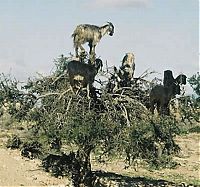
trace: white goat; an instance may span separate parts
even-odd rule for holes
[[[82,45],[83,44],[88,43],[90,50],[89,52],[90,56],[94,57],[95,55],[95,48],[96,46],[104,35],[108,33],[111,37],[113,35],[114,31],[114,27],[112,23],[110,22],[109,22],[105,25],[100,27],[95,25],[85,24],[78,25],[72,34],[76,57],[80,56],[78,54],[78,50],[80,47],[81,51],[81,52],[85,52],[85,50]]]
[[[114,92],[120,88],[121,87],[131,87],[133,79],[133,77],[135,69],[135,61],[134,63],[135,58],[133,53],[125,53],[127,54],[123,57],[122,64],[119,70],[115,67],[111,77],[110,76],[109,82],[107,86],[108,90],[108,92]]]
[[[133,53],[126,53],[126,54],[123,58],[122,62],[122,66],[120,68],[122,72],[124,77],[127,79],[131,80],[133,77],[135,69],[135,61],[134,63],[135,58]]]

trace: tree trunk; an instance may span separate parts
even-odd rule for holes
[[[72,179],[74,187],[79,187],[82,185],[84,185],[86,187],[92,187],[94,186],[94,182],[96,178],[94,174],[93,174],[91,170],[90,155],[92,148],[92,146],[86,146],[83,148],[78,150],[76,154],[75,159],[73,162],[72,171]]]

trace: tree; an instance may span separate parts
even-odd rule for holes
[[[143,159],[157,167],[167,164],[165,157],[169,158],[180,149],[174,142],[174,138],[178,131],[175,119],[170,117],[154,118],[146,108],[140,98],[145,96],[144,82],[141,80],[131,88],[121,88],[115,94],[107,91],[106,84],[102,85],[97,98],[92,98],[88,99],[84,90],[81,90],[77,96],[70,89],[68,77],[65,72],[65,65],[71,59],[62,56],[56,60],[56,70],[52,75],[45,77],[42,76],[34,80],[29,79],[27,83],[20,90],[12,87],[13,84],[8,84],[2,81],[3,86],[1,92],[4,98],[9,98],[4,85],[7,85],[11,91],[11,96],[15,95],[15,100],[9,99],[12,103],[21,102],[21,109],[9,112],[20,120],[26,120],[32,123],[31,129],[34,137],[38,140],[45,137],[48,141],[56,137],[62,141],[62,145],[67,145],[75,155],[71,170],[71,176],[74,186],[78,186],[83,183],[86,186],[93,186],[95,180],[95,176],[92,171],[91,160],[90,162],[91,153],[93,153],[100,159],[113,156],[123,158],[126,163],[130,165],[137,159]]]

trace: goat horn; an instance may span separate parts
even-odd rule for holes
[[[113,26],[113,24],[112,23],[107,21],[107,23]]]

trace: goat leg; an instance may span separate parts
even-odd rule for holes
[[[90,99],[90,86],[91,85],[87,84],[87,98]]]
[[[79,57],[78,52],[78,46],[76,46],[75,49],[76,57],[78,58]]]
[[[152,101],[150,104],[150,110],[152,114],[154,114],[155,106],[154,107],[155,103]]]
[[[79,45],[80,49],[81,49],[81,53],[84,53],[82,54],[86,53],[86,52],[82,45]]]
[[[157,103],[157,111],[159,115],[162,115],[164,107],[162,106],[164,105],[158,102]]]
[[[90,57],[89,57],[92,65],[94,65],[95,61],[95,55],[96,57],[95,52],[95,46],[92,46],[91,44],[90,48],[90,52],[89,50]]]

